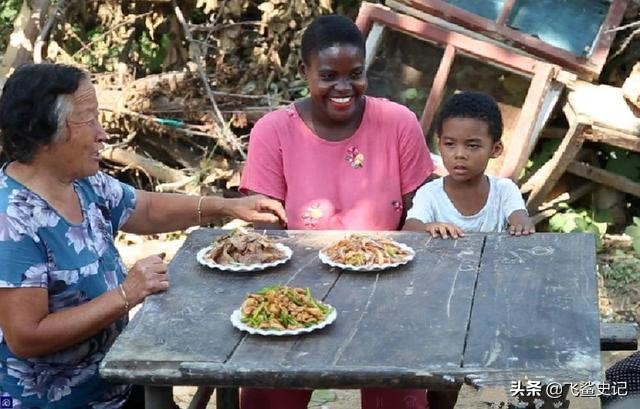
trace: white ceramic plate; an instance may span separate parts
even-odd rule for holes
[[[396,267],[406,264],[413,259],[415,255],[415,251],[410,247],[405,244],[393,241],[394,244],[410,254],[402,260],[394,263],[376,264],[357,266],[335,262],[325,253],[323,249],[319,251],[319,257],[322,262],[331,266],[346,270],[357,271],[378,271]]]
[[[197,254],[197,259],[199,263],[206,266],[224,271],[242,272],[257,271],[282,264],[289,260],[292,256],[293,252],[291,248],[280,243],[276,243],[275,246],[285,254],[285,258],[268,263],[263,263],[246,265],[242,264],[218,264],[207,258],[206,255],[213,247],[213,245],[201,249]]]
[[[241,321],[241,313],[240,309],[234,310],[230,317],[233,326],[240,330],[245,331],[251,334],[255,334],[269,336],[286,336],[295,335],[312,332],[312,331],[323,328],[328,325],[334,322],[337,316],[336,309],[327,304],[323,304],[333,309],[326,318],[325,320],[314,325],[308,327],[292,330],[285,330],[263,329],[254,328],[247,325]]]

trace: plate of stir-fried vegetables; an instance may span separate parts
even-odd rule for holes
[[[407,263],[412,260],[415,255],[415,251],[410,247],[405,244],[397,242],[385,237],[374,237],[370,235],[362,234],[351,234],[351,235],[324,248],[319,253],[319,257],[322,262],[331,266],[347,270],[362,271],[373,271],[382,270],[399,266]]]
[[[324,327],[336,320],[337,313],[334,307],[313,298],[309,288],[296,288],[283,285],[277,285],[270,287],[266,287],[255,293],[249,294],[240,307],[231,314],[230,318],[233,325],[237,328],[251,334],[268,335],[294,335],[310,332]]]
[[[288,247],[273,240],[268,235],[237,229],[216,239],[213,244],[200,250],[196,256],[199,263],[209,267],[227,271],[256,271],[282,264],[292,257],[293,251]]]

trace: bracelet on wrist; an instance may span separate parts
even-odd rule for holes
[[[202,225],[202,204],[206,196],[201,196],[198,201],[197,207],[198,225]]]
[[[122,296],[124,302],[124,306],[125,312],[127,312],[128,313],[130,309],[130,303],[129,303],[127,295],[122,284],[121,283],[118,287],[120,295]]]

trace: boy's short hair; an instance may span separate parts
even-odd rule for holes
[[[441,134],[444,121],[451,118],[474,118],[486,122],[488,126],[489,133],[492,138],[493,142],[498,142],[501,138],[503,130],[503,124],[500,110],[494,98],[485,93],[472,91],[464,91],[453,95],[446,99],[442,105],[436,118],[435,129],[438,135]]]

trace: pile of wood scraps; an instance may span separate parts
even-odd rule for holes
[[[638,21],[619,27],[629,8],[628,16],[638,15],[638,5],[630,6],[631,0],[538,2],[455,0],[386,0],[385,6],[363,2],[356,22],[367,36],[367,66],[371,93],[408,105],[420,118],[425,133],[431,139],[433,117],[444,97],[462,90],[476,90],[488,93],[496,99],[503,116],[505,153],[497,160],[490,161],[487,172],[518,180],[522,185],[522,192],[528,195],[527,206],[535,222],[540,222],[603,186],[624,194],[640,197],[640,167],[636,179],[618,173],[601,158],[594,158],[592,144],[604,144],[626,152],[640,152],[640,123],[636,106],[640,100],[640,63],[623,88],[595,84],[608,61],[609,50],[615,45],[614,57],[624,52],[636,31],[621,42],[614,43],[615,34],[638,25]],[[532,175],[525,171],[528,162],[547,134],[561,141],[550,160]],[[572,176],[571,183],[557,183],[565,173]]]
[[[640,152],[640,117],[635,115],[633,107],[623,98],[623,89],[606,85],[597,85],[579,81],[569,93],[566,104],[563,109],[569,123],[569,128],[553,157],[534,174],[520,189],[525,193],[529,193],[527,206],[538,222],[554,214],[549,207],[557,198],[547,201],[549,194],[564,173],[568,172],[586,180],[583,184],[565,196],[568,204],[592,190],[594,182],[640,198],[640,183],[629,178],[601,168],[597,163],[587,163],[576,159],[586,141],[613,146],[634,152]]]

